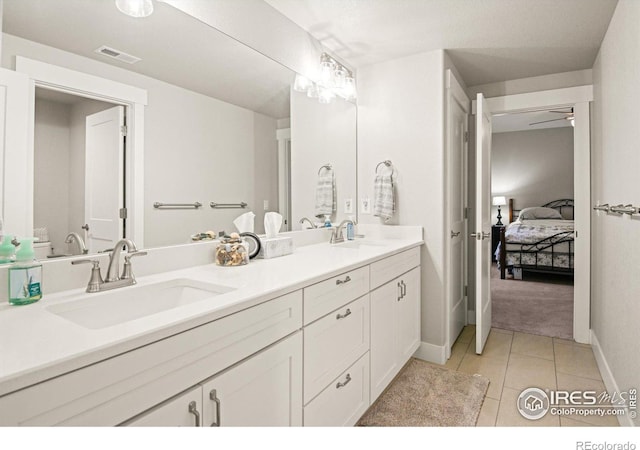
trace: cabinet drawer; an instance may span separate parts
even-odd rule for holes
[[[304,329],[304,402],[307,403],[330,383],[337,376],[369,349],[369,295],[367,294],[320,319]]]
[[[355,299],[365,294],[369,291],[369,267],[363,267],[317,283],[304,289],[303,293],[304,297],[304,324],[306,325],[335,310]]]
[[[412,269],[420,264],[420,247],[416,247],[411,249],[373,263],[370,266],[370,274],[371,290],[376,288]]]
[[[0,424],[12,426],[24,425],[35,426],[58,425],[72,426],[85,425],[116,425],[183,391],[186,386],[194,385],[301,328],[302,322],[302,291],[297,291],[186,331],[0,398]]]
[[[369,353],[367,352],[349,368],[338,376],[323,392],[304,408],[304,426],[354,426],[369,406]]]

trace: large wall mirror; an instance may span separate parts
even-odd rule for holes
[[[236,231],[232,220],[249,210],[255,214],[255,231],[262,234],[264,212],[279,211],[285,218],[285,229],[300,229],[298,214],[314,214],[317,161],[333,164],[339,188],[334,221],[346,217],[341,206],[346,197],[356,199],[355,105],[346,103],[340,107],[310,101],[292,109],[290,87],[295,75],[291,70],[200,21],[164,3],[154,1],[155,13],[141,20],[120,14],[112,0],[3,0],[2,68],[15,69],[18,56],[89,74],[146,90],[148,102],[144,108],[144,186],[136,195],[142,197],[143,235],[145,248],[189,243],[193,234],[206,231]],[[108,130],[118,131],[129,120],[127,107],[119,102],[36,85],[34,90],[33,167],[33,179],[33,234],[48,234],[48,256],[73,255],[83,252],[74,240],[65,242],[71,232],[86,239],[90,253],[108,248],[110,241],[90,238],[98,223],[85,230],[90,212],[115,216],[113,241],[132,234],[126,227],[133,217],[120,217],[119,209],[133,193],[127,189],[127,176],[141,167],[130,167],[126,155],[128,138],[114,139]],[[325,147],[319,146],[314,123],[322,126],[322,136],[343,136],[344,145],[326,138]],[[106,147],[114,141],[104,157],[90,153],[88,149]],[[154,207],[155,203],[186,205],[182,207]],[[299,203],[310,207],[292,206],[292,197]],[[199,202],[200,208],[187,206]]]

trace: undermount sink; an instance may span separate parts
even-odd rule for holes
[[[48,306],[47,309],[52,313],[86,328],[93,329],[99,329],[123,323],[150,315],[197,302],[232,291],[233,288],[187,279],[175,279],[147,285],[127,287],[96,294],[88,294],[84,298],[64,303]]]
[[[350,241],[346,241],[342,243],[337,244],[333,244],[334,248],[339,248],[358,249],[364,247],[376,247],[385,246],[385,244],[373,241],[365,240],[352,240]]]

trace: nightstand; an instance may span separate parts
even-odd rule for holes
[[[504,225],[493,225],[492,228],[492,261],[496,261],[495,254],[498,244],[500,241],[500,232],[504,227]]]

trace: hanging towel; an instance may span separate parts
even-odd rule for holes
[[[395,197],[393,181],[391,175],[376,175],[374,182],[374,203],[373,208],[374,216],[383,218],[382,219],[386,222],[390,220],[395,210]]]
[[[316,200],[315,211],[316,217],[321,217],[325,215],[331,215],[336,209],[336,192],[335,179],[333,171],[328,171],[324,174],[318,176],[316,191]]]

